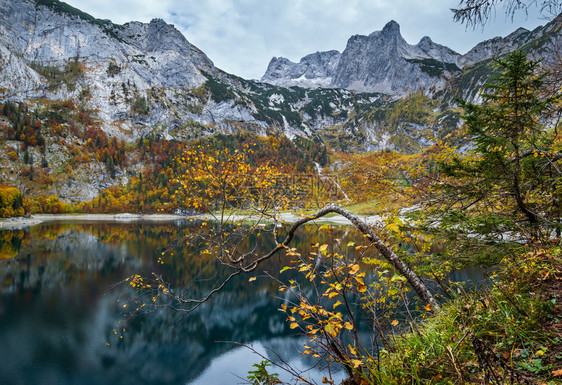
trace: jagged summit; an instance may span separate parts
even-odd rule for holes
[[[279,85],[290,86],[296,83],[301,86],[313,88],[320,87],[329,87],[341,55],[336,49],[331,51],[318,52],[305,56],[297,63],[292,62],[284,57],[274,58],[270,61],[266,74],[262,77],[262,81]],[[290,78],[286,81],[287,76]]]
[[[380,92],[391,94],[404,94],[420,88],[427,89],[437,84],[443,86],[445,82],[440,75],[450,76],[455,67],[443,66],[443,70],[438,73],[432,70],[429,75],[420,61],[429,60],[456,65],[458,59],[460,55],[447,47],[434,43],[429,37],[425,37],[416,45],[411,45],[407,43],[400,33],[400,25],[392,19],[380,31],[376,31],[368,35],[355,35],[350,37],[344,50],[341,54],[337,56],[337,51],[331,51],[331,59],[324,68],[322,61],[315,61],[315,71],[310,75],[303,78],[302,61],[297,64],[282,58],[274,58],[270,63],[262,81],[278,85],[298,85],[307,87],[314,86],[345,88],[358,91]]]
[[[381,32],[384,35],[388,36],[399,35],[401,36],[399,23],[395,22],[397,21],[391,20],[384,26]]]
[[[297,85],[308,87],[332,87],[364,92],[379,92],[397,96],[401,96],[420,89],[430,92],[438,92],[446,86],[447,82],[464,68],[495,57],[500,57],[535,40],[539,45],[544,44],[559,47],[562,13],[550,23],[533,31],[519,28],[504,38],[496,37],[478,44],[463,56],[448,47],[436,43],[428,36],[423,36],[415,46],[405,41],[400,32],[400,25],[394,20],[389,21],[383,28],[368,35],[353,35],[348,39],[345,50],[338,56],[334,54],[328,68],[323,66],[323,62],[316,62],[315,71],[302,78],[301,63],[295,63],[283,58],[274,58],[261,80],[276,85],[290,86]],[[550,41],[537,42],[537,38],[546,35]],[[536,58],[540,58],[540,52],[537,51]]]

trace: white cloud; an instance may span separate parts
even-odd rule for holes
[[[452,14],[449,9],[457,6],[458,0],[443,0],[439,2],[432,0],[204,0],[65,0],[70,4],[99,18],[109,19],[120,24],[135,20],[147,22],[156,17],[162,18],[182,31],[188,40],[203,50],[218,67],[228,72],[247,78],[259,78],[265,71],[272,56],[283,56],[297,62],[305,54],[332,49],[343,50],[349,37],[356,34],[368,34],[383,27],[391,18],[400,24],[403,36],[410,44],[415,44],[426,34],[436,42],[446,45],[462,54],[481,41],[499,35],[505,36],[520,26],[531,28],[546,22],[535,17],[517,17],[513,24],[506,19],[502,9],[485,29],[472,30],[452,21]]]

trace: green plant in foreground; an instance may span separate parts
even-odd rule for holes
[[[281,382],[278,377],[278,373],[269,373],[266,368],[272,365],[269,360],[264,360],[259,363],[252,364],[257,369],[248,371],[247,380],[253,385],[269,385],[282,383]]]
[[[485,291],[463,294],[444,306],[442,311],[423,324],[416,333],[394,336],[391,344],[381,351],[379,357],[370,365],[364,378],[368,383],[379,384],[451,384],[455,383],[476,384],[484,383],[495,384],[511,383],[516,384],[554,384],[561,383],[557,374],[562,358],[556,354],[559,343],[550,322],[556,322],[556,277],[562,272],[560,257],[541,250],[527,253],[512,261],[504,261],[505,265],[501,273],[491,279],[490,287]]]

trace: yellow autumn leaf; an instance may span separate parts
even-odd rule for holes
[[[337,331],[333,324],[332,323],[328,323],[325,327],[325,331],[333,337],[336,337],[337,335]]]
[[[249,277],[249,282],[252,282],[256,280],[256,277],[251,277],[250,279]]]
[[[345,322],[344,324],[344,328],[348,330],[352,330],[354,329],[353,325],[349,322]]]
[[[355,265],[351,265],[350,268],[349,274],[354,275],[358,272],[360,268],[359,264],[353,264]]]
[[[397,326],[399,323],[399,321],[397,320],[393,320],[391,323],[392,326]]]
[[[328,246],[327,244],[324,244],[320,246],[319,249],[320,252],[327,250]]]
[[[367,286],[363,284],[358,284],[357,286],[357,290],[361,293],[365,292],[367,290]]]
[[[389,229],[394,232],[399,232],[399,225],[395,223],[393,223],[387,226],[388,228]]]
[[[357,368],[363,364],[363,362],[362,361],[357,359],[353,359],[352,361],[351,359],[351,362],[354,368]]]
[[[294,322],[290,324],[290,329],[294,329],[298,327],[299,327],[298,323]]]

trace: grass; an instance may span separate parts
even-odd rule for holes
[[[344,208],[358,215],[364,215],[362,216],[371,215],[376,215],[380,213],[381,205],[377,199],[369,200],[354,204],[347,206]]]
[[[543,251],[527,252],[517,260],[505,261],[504,268],[486,291],[462,294],[444,306],[442,312],[430,318],[419,328],[420,332],[393,336],[393,343],[381,352],[379,359],[371,359],[366,376],[370,384],[507,384],[562,384],[562,312],[561,299],[562,259],[558,248],[547,253]]]

